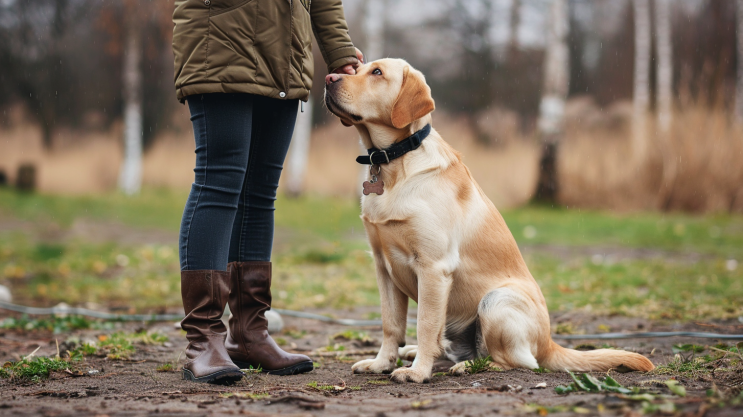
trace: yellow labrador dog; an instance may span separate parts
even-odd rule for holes
[[[466,361],[489,355],[496,366],[504,369],[544,367],[556,371],[605,371],[622,366],[633,370],[648,371],[655,367],[648,359],[639,354],[616,350],[575,351],[561,347],[551,339],[548,311],[541,290],[530,273],[503,218],[472,177],[460,156],[430,125],[434,102],[423,75],[401,59],[383,59],[360,66],[356,75],[330,74],[326,79],[325,105],[346,124],[356,126],[365,147],[379,151],[392,149],[417,132],[431,130],[418,147],[395,159],[373,166],[372,171],[377,180],[371,193],[362,198],[362,218],[374,256],[380,295],[384,338],[377,358],[360,361],[353,365],[353,373],[391,373],[394,381],[428,382],[434,361],[443,355],[457,364],[450,369],[452,373],[464,373]],[[418,302],[417,346],[405,346],[406,321],[408,297]],[[411,367],[394,369],[399,356],[414,360]]]

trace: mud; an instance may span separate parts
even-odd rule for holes
[[[141,415],[176,416],[239,415],[270,416],[467,416],[539,414],[568,415],[579,413],[594,415],[639,415],[644,407],[641,402],[624,399],[614,394],[575,393],[558,396],[553,388],[572,382],[567,373],[540,373],[529,370],[492,371],[458,377],[437,373],[428,384],[395,384],[385,375],[352,375],[351,366],[355,361],[373,356],[381,339],[381,327],[363,328],[372,341],[333,339],[334,335],[349,328],[329,325],[313,321],[284,317],[287,329],[274,337],[284,339],[286,349],[310,354],[319,366],[314,371],[303,375],[280,377],[254,373],[233,386],[214,386],[183,381],[178,371],[157,372],[158,365],[176,362],[186,343],[182,333],[168,322],[148,326],[126,325],[128,331],[147,329],[166,333],[171,340],[163,345],[136,345],[137,351],[125,362],[90,356],[75,366],[83,376],[74,376],[61,371],[38,383],[0,380],[0,415],[37,416],[134,416]],[[668,395],[666,399],[657,398],[656,402],[673,401],[676,415],[743,416],[743,406],[720,406],[710,402],[704,392],[714,386],[729,393],[743,388],[743,376],[741,366],[731,371],[703,373],[693,378],[674,376],[688,390],[685,398],[673,396],[663,383],[671,376],[639,373],[610,374],[626,387],[641,387],[648,392]],[[743,333],[742,324],[737,322],[697,323],[661,323],[621,317],[595,317],[584,314],[574,314],[569,318],[579,331],[592,332],[601,325],[614,331],[663,330],[711,331],[721,333]],[[109,332],[89,330],[58,335],[0,330],[0,361],[15,360],[41,346],[37,355],[56,355],[56,340],[62,342],[72,336],[85,340]],[[717,340],[659,338],[616,340],[611,345],[647,355],[657,366],[673,359],[672,346],[677,343],[716,344]],[[560,343],[566,346],[585,344],[604,345],[602,341],[583,340]],[[440,360],[433,372],[445,372],[451,364]],[[365,311],[360,310],[346,315],[362,317]],[[341,351],[325,351],[328,344]],[[567,318],[553,316],[553,323]],[[547,388],[535,388],[544,382]]]

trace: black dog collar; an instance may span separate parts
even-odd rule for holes
[[[364,155],[356,157],[356,162],[360,164],[371,165],[378,165],[388,163],[393,160],[402,156],[407,153],[420,147],[422,142],[430,133],[431,125],[427,124],[426,126],[409,137],[401,141],[394,144],[388,148],[382,150],[375,148],[368,149],[369,156]]]

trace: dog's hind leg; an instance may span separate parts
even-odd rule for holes
[[[535,369],[539,367],[535,355],[537,351],[536,341],[539,330],[537,326],[537,321],[533,316],[535,310],[531,300],[510,288],[504,287],[490,292],[483,297],[478,306],[478,316],[481,333],[481,350],[486,350],[492,359],[493,365],[503,369],[520,368]]]

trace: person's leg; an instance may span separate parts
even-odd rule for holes
[[[256,261],[270,261],[272,248],[274,228],[274,202],[283,165],[291,140],[297,114],[298,100],[281,100],[264,97],[256,97],[253,112],[252,137],[249,160],[238,205],[238,209],[233,226],[229,255],[229,262]]]
[[[230,245],[230,237],[247,168],[252,131],[252,115],[255,96],[246,94],[226,94],[216,93],[189,97],[187,101],[190,109],[196,144],[196,156],[195,179],[183,215],[180,234],[180,257],[182,270],[226,270]]]
[[[279,179],[294,127],[298,104],[297,100],[287,101],[261,97],[256,99],[253,114],[252,138],[248,165],[239,204],[238,214],[235,220],[230,249],[230,266],[233,280],[229,300],[230,309],[233,314],[229,322],[230,331],[225,343],[228,352],[234,363],[243,368],[259,368],[271,374],[285,375],[309,372],[314,368],[310,358],[304,355],[292,354],[283,351],[268,334],[265,313],[271,307],[271,278],[272,266],[270,262],[274,227],[274,205]]]
[[[181,288],[185,317],[181,323],[189,342],[185,352],[187,362],[183,365],[183,377],[197,382],[230,383],[241,379],[243,374],[230,358],[224,344],[227,330],[221,319],[230,292],[231,276],[227,269],[230,235],[245,174],[252,129],[251,118],[253,99],[250,95],[208,94],[188,97],[196,145],[196,158],[195,179],[183,214],[180,236]]]

